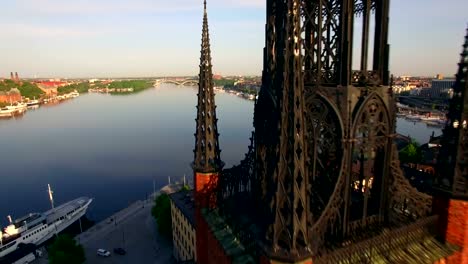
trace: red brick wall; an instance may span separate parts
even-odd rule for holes
[[[12,93],[10,94],[0,94],[0,102],[5,102],[9,103],[10,102],[15,102],[23,100],[20,93]]]
[[[218,180],[219,174],[217,173],[195,173],[194,179],[195,187],[195,199],[198,206],[202,208],[206,208],[207,207],[212,208],[216,207],[216,189],[218,184]]]
[[[202,264],[204,263],[208,263],[208,233],[209,231],[208,226],[202,215],[200,208],[196,208],[195,212],[196,234],[196,242],[197,258],[197,262]]]
[[[195,187],[195,201],[196,207],[195,211],[196,231],[197,262],[201,264],[225,264],[232,263],[230,259],[225,253],[223,248],[211,231],[201,212],[201,208],[214,208],[216,205],[216,188],[217,188],[219,173],[195,173],[194,177]]]
[[[468,201],[466,201],[437,197],[434,200],[434,210],[439,216],[438,231],[442,238],[449,243],[457,245],[461,247],[461,251],[451,256],[445,260],[440,260],[446,262],[440,262],[438,263],[457,264],[468,264]]]
[[[232,262],[230,258],[226,255],[224,249],[211,231],[200,210],[196,208],[196,231],[197,263],[204,264],[228,264]]]

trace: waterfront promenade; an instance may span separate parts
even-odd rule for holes
[[[100,222],[81,234],[75,237],[78,243],[83,245],[85,252],[87,264],[104,263],[111,264],[149,263],[147,264],[171,263],[172,247],[171,243],[160,236],[157,231],[156,222],[151,213],[151,208],[154,203],[152,199],[147,200],[138,201]],[[96,254],[98,248],[106,249],[111,252],[111,257],[101,257]],[[122,247],[128,252],[124,256],[118,255],[113,252],[113,248]],[[48,264],[47,256],[45,256],[33,263]]]

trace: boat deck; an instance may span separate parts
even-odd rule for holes
[[[67,214],[84,206],[89,203],[93,199],[86,197],[81,197],[76,199],[49,210],[44,213],[44,215],[46,218],[48,223],[54,222],[56,220],[67,215]]]

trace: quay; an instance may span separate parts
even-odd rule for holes
[[[105,263],[119,264],[142,263],[154,264],[165,263],[171,263],[172,253],[172,246],[171,242],[164,238],[158,233],[155,219],[151,214],[151,209],[154,204],[154,198],[135,202],[126,208],[103,220],[84,232],[75,237],[76,242],[83,246],[86,258],[86,264]],[[97,249],[102,248],[111,252],[111,257],[102,257],[97,255]],[[47,254],[32,263],[44,264],[48,264]],[[114,253],[113,248],[125,248],[126,254],[122,256]]]

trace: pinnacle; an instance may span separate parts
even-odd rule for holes
[[[214,172],[218,171],[222,168],[223,164],[220,158],[220,153],[218,137],[216,111],[214,96],[210,44],[206,6],[206,0],[204,0],[204,12],[202,32],[202,40],[200,58],[200,65],[199,84],[196,126],[197,127],[195,135],[195,154],[193,166],[194,170],[198,172]]]

